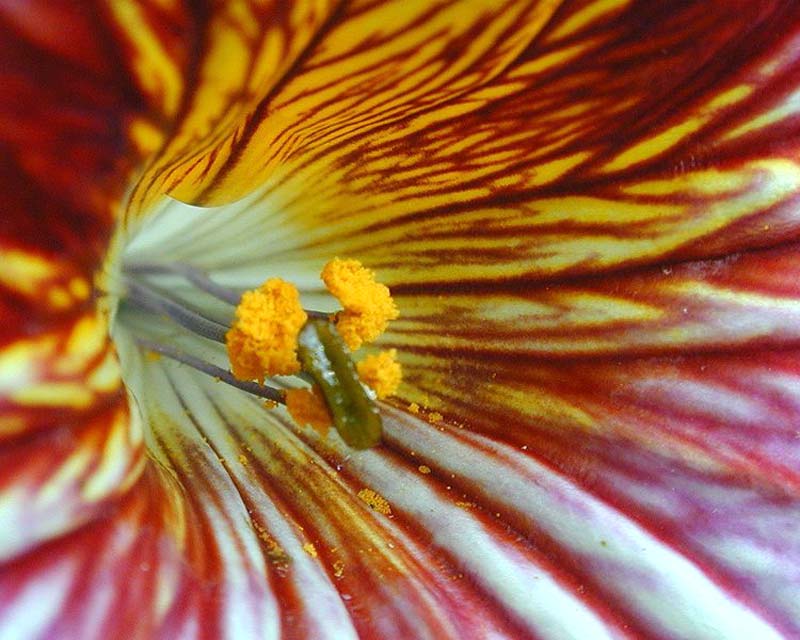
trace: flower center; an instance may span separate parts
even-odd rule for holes
[[[116,315],[118,323],[132,339],[134,346],[150,360],[165,357],[195,369],[246,392],[264,398],[268,407],[282,405],[299,425],[309,425],[326,433],[331,423],[350,447],[364,449],[380,442],[381,420],[375,401],[393,394],[401,381],[401,370],[394,350],[369,355],[356,364],[352,352],[375,340],[398,313],[387,287],[375,281],[374,275],[357,261],[335,259],[326,264],[320,277],[331,294],[341,303],[341,310],[330,313],[302,308],[299,291],[291,282],[272,276],[256,289],[242,290],[221,284],[197,266],[180,261],[140,260],[125,255],[118,274]],[[298,383],[301,388],[283,388]]]

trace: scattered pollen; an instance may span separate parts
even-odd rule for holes
[[[236,309],[236,319],[226,335],[226,342],[234,376],[241,380],[257,380],[262,383],[266,376],[295,374],[301,369],[296,354],[298,333],[308,318],[301,306],[297,289],[293,285],[278,278],[270,278],[258,289],[244,292]]]
[[[319,386],[315,385],[309,388],[288,389],[285,393],[286,408],[289,413],[296,423],[302,426],[307,424],[318,431],[322,436],[326,436],[329,429],[332,424],[332,418]]]
[[[245,466],[249,463],[248,459],[244,454],[240,454],[238,457],[239,462],[244,466]]]
[[[389,502],[382,496],[373,490],[368,488],[364,488],[359,491],[357,496],[374,510],[384,515],[391,515],[392,511]]]
[[[401,365],[396,360],[396,349],[389,349],[374,355],[370,355],[356,364],[359,378],[375,391],[378,399],[383,399],[395,393],[402,379],[402,372]]]
[[[371,342],[384,332],[389,321],[397,318],[399,313],[387,287],[375,281],[373,272],[362,266],[359,261],[350,259],[346,260],[335,258],[322,269],[321,277],[327,288],[340,302],[344,310],[336,315],[336,327],[344,341],[351,350],[357,350],[365,342]]]
[[[266,548],[267,556],[271,563],[277,566],[285,568],[289,565],[290,559],[288,555],[276,540],[270,535],[266,529],[255,521],[251,520],[251,522],[258,535],[259,539],[263,542]]]
[[[441,421],[442,421],[443,417],[441,413],[437,412],[433,412],[428,415],[428,420],[431,424],[435,424]]]
[[[338,560],[333,563],[334,575],[337,579],[343,577],[345,565],[343,561]]]
[[[318,554],[314,544],[310,542],[308,542],[303,545],[303,549],[307,554],[313,558],[317,558]]]
[[[477,506],[476,503],[472,502],[464,501],[458,501],[454,504],[460,508],[469,509],[473,508]]]
[[[418,468],[419,472],[423,474],[430,474],[431,472],[431,468],[426,465],[420,465]]]
[[[415,402],[413,402],[408,405],[408,409],[410,413],[414,414],[418,414],[420,411],[420,406]]]

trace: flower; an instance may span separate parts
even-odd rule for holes
[[[798,264],[800,9],[792,0],[709,2],[606,1],[294,2],[138,0],[89,3],[0,1],[1,82],[0,353],[1,518],[0,637],[63,637],[772,638],[800,636],[800,437]],[[126,301],[134,263],[190,264],[226,287],[246,290],[273,276],[298,286],[304,304],[326,313],[337,309],[316,275],[334,257],[359,259],[389,287],[400,313],[375,348],[396,350],[404,375],[395,400],[382,404],[384,441],[362,452],[291,420],[245,392],[140,347],[142,338],[176,346],[224,369],[224,349]],[[212,330],[225,308],[175,272],[158,274],[158,286],[199,309]]]

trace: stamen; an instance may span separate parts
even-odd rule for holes
[[[278,389],[254,382],[238,380],[228,371],[205,361],[174,348],[160,343],[140,338],[136,342],[142,348],[152,352],[157,353],[187,365],[210,376],[239,389],[274,402],[285,404],[284,393]]]
[[[146,275],[153,274],[172,274],[183,278],[194,285],[199,289],[218,299],[234,306],[239,303],[242,293],[221,285],[214,281],[203,271],[190,265],[182,263],[166,264],[142,262],[138,263],[125,263],[124,268],[125,273]]]
[[[182,363],[237,388],[275,403],[285,404],[298,424],[309,424],[323,431],[332,422],[342,438],[351,448],[366,449],[381,441],[382,421],[374,399],[393,395],[401,381],[402,371],[394,350],[367,357],[356,366],[349,352],[375,339],[385,330],[388,322],[399,315],[387,287],[377,282],[372,272],[355,260],[341,260],[337,258],[325,265],[321,276],[327,288],[342,304],[343,310],[334,314],[303,310],[296,286],[279,278],[269,278],[257,289],[241,292],[218,284],[203,271],[183,263],[129,262],[123,268],[126,291],[122,304],[165,316],[197,335],[226,345],[231,372],[171,346],[145,339],[136,340],[140,347]],[[161,276],[176,276],[208,295],[233,307],[228,314],[224,308],[216,310],[223,320],[217,320],[192,307],[181,295],[161,288],[154,283]],[[310,384],[310,388],[281,391],[263,384],[265,377],[294,375]]]
[[[287,411],[298,425],[308,425],[320,432],[323,436],[327,435],[328,430],[332,423],[332,418],[325,399],[318,385],[307,388],[288,389],[285,394],[285,402]]]
[[[297,359],[296,350],[298,334],[308,319],[300,304],[298,291],[293,285],[278,278],[270,278],[258,289],[244,293],[235,312],[236,318],[226,336],[226,343],[233,373],[237,378],[263,381],[265,377],[277,375],[290,375],[300,372],[300,364]]]
[[[163,314],[194,333],[215,341],[224,343],[228,327],[208,318],[161,293],[149,285],[126,278],[125,283],[127,291],[126,301],[149,311]]]
[[[335,258],[324,266],[321,277],[329,291],[340,301],[345,311],[336,314],[336,328],[349,348],[354,351],[360,348],[363,343],[370,343],[384,332],[389,321],[397,318],[399,314],[388,288],[383,284],[376,282],[373,272],[362,265],[359,261],[350,259],[346,260]]]
[[[181,277],[201,290],[216,298],[233,306],[238,306],[245,291],[237,290],[221,285],[208,276],[206,272],[191,265],[180,263],[169,264],[148,262],[124,263],[123,270],[126,274],[139,275],[148,275],[169,274]],[[330,317],[329,313],[313,310],[303,309],[310,318],[323,319]]]
[[[356,368],[361,381],[373,389],[378,399],[382,399],[394,395],[402,380],[402,367],[396,359],[396,349],[390,349],[367,357],[357,363]]]

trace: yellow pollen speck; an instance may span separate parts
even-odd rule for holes
[[[334,573],[335,578],[340,578],[344,575],[345,563],[340,560],[338,560],[333,563]]]
[[[287,569],[291,559],[282,547],[266,531],[259,532],[259,537],[266,548],[266,554],[267,558],[271,564],[280,569]]]
[[[431,468],[426,465],[419,465],[418,470],[423,474],[430,474],[431,472]]]
[[[364,360],[357,363],[357,369],[360,379],[375,391],[378,398],[383,399],[395,393],[402,379],[402,371],[401,366],[396,360],[396,349],[390,349],[379,354],[367,356]]]
[[[336,258],[325,265],[320,276],[328,289],[341,303],[345,311],[336,314],[336,328],[349,348],[355,350],[361,347],[362,343],[373,341],[385,331],[388,322],[398,317],[399,313],[387,287],[375,281],[373,272],[362,266],[358,260],[343,260]]]
[[[304,551],[313,558],[318,558],[318,553],[316,549],[314,544],[310,542],[306,542],[303,546]]]
[[[248,460],[246,456],[244,454],[240,454],[238,457],[239,462],[244,466],[248,465]]]
[[[458,501],[454,504],[460,508],[469,509],[473,508],[477,506],[477,504],[473,502],[463,501]]]
[[[326,436],[329,428],[332,424],[332,418],[319,386],[315,385],[311,388],[288,389],[285,393],[285,400],[287,410],[296,423],[302,426],[307,424],[318,431],[322,436]]]
[[[277,403],[273,400],[265,399],[263,402],[263,406],[268,409],[273,409],[277,407]]]
[[[410,413],[414,414],[418,414],[420,410],[420,406],[415,402],[413,402],[408,405],[408,409]]]
[[[301,306],[297,289],[291,284],[277,278],[268,279],[259,289],[244,293],[236,310],[236,319],[226,335],[228,353],[234,376],[241,380],[257,380],[262,383],[266,376],[295,374],[301,368],[296,355],[298,334],[308,318]]]
[[[442,421],[443,417],[441,413],[437,412],[433,412],[428,415],[428,420],[431,424],[435,424],[441,421]]]
[[[374,510],[384,515],[391,515],[392,511],[389,503],[385,498],[373,490],[368,488],[364,488],[358,492],[357,496]]]

